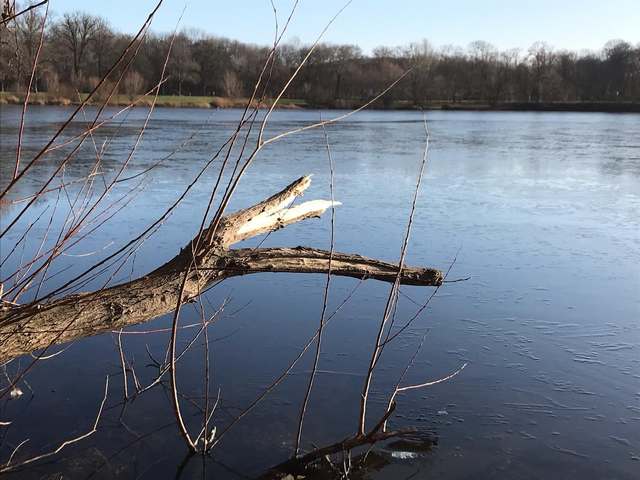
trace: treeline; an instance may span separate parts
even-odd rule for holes
[[[577,53],[553,48],[542,42],[535,43],[526,52],[516,49],[500,51],[487,42],[475,41],[465,49],[451,46],[435,49],[426,41],[396,48],[379,47],[367,56],[355,45],[321,45],[314,51],[305,67],[287,91],[286,98],[301,99],[312,105],[339,106],[365,101],[379,92],[410,68],[410,73],[383,99],[387,106],[402,104],[416,107],[439,101],[448,102],[474,101],[492,104],[504,102],[615,102],[640,100],[640,46],[616,40],[608,42],[600,52]],[[69,97],[91,90],[116,60],[131,39],[130,35],[114,31],[105,19],[77,11],[47,22],[39,65],[32,89]],[[188,31],[175,36],[166,71],[168,78],[161,86],[161,94],[236,97],[249,97],[270,48]],[[0,29],[0,88],[4,91],[24,91],[29,80],[33,60],[38,48],[43,17],[36,8]],[[149,33],[141,45],[119,89],[119,93],[132,94],[145,92],[159,81],[172,35]],[[274,95],[299,65],[308,50],[306,46],[286,44],[280,47],[269,71],[271,91],[267,95]]]

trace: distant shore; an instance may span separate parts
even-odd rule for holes
[[[229,98],[213,96],[193,96],[159,95],[155,103],[155,107],[184,108],[245,108],[248,99],[243,98]],[[88,94],[80,94],[80,98],[71,99],[65,96],[47,92],[30,93],[29,103],[35,105],[55,105],[59,106],[78,105]],[[148,107],[152,105],[154,100],[154,96],[144,96],[118,94],[109,99],[109,106],[126,106],[133,103],[137,106]],[[24,104],[24,93],[0,92],[0,104]],[[284,109],[306,108],[305,102],[297,100],[281,99],[277,107]],[[98,98],[91,101],[89,105],[100,105],[104,102],[105,98]],[[268,99],[264,105],[268,108],[271,104]]]
[[[417,106],[407,101],[394,101],[373,104],[370,109],[397,110],[416,110],[424,108],[428,110],[467,111],[522,111],[575,112],[632,113],[640,113],[640,102],[512,102],[492,103],[473,101],[435,101],[422,106]],[[245,108],[248,98],[231,98],[212,96],[191,96],[159,95],[156,102],[156,107],[180,108]],[[280,99],[277,109],[353,109],[361,106],[363,101],[351,100],[341,100],[329,103],[321,102],[313,104],[301,99]],[[76,105],[80,103],[80,99],[73,100],[66,97],[46,92],[30,94],[30,105],[56,105],[61,106]],[[135,102],[136,106],[150,106],[154,98],[150,96],[139,98],[133,95],[114,95],[109,104],[115,106],[125,106]],[[0,104],[23,104],[25,95],[9,92],[0,92]],[[272,100],[268,99],[263,103],[266,108],[270,107]],[[98,100],[91,104],[102,104]],[[87,94],[81,94],[82,99]]]

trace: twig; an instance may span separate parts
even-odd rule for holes
[[[87,432],[81,435],[65,441],[60,444],[56,449],[50,452],[38,455],[17,463],[11,463],[14,453],[20,446],[29,440],[26,440],[18,446],[7,463],[0,467],[0,473],[4,473],[15,470],[38,461],[55,455],[62,451],[65,447],[79,442],[94,434],[97,430],[107,398],[109,382],[109,376],[107,376],[105,382],[104,395],[101,402],[92,428]]]
[[[325,315],[327,307],[332,270],[332,266],[335,242],[335,208],[334,185],[334,169],[329,140],[326,130],[323,126],[324,137],[326,148],[330,173],[331,218],[330,248],[327,272],[327,276],[324,289],[323,302],[317,336],[317,341],[314,361],[299,416],[298,426],[294,450],[293,457],[297,457],[300,450],[300,446],[302,435],[303,424],[309,399],[318,367],[321,349],[323,329],[325,324]]]
[[[2,26],[33,9],[34,9],[48,3],[49,0],[42,0],[41,2],[34,4],[30,5],[17,13],[5,17],[4,14],[0,20],[0,26]],[[47,7],[48,9],[48,4]]]
[[[117,336],[117,343],[118,347],[121,366],[123,377],[123,393],[125,402],[129,398],[128,391],[127,371],[125,358],[122,343],[122,327]]]
[[[399,288],[401,275],[407,248],[421,184],[428,157],[429,137],[429,132],[425,118],[424,122],[426,138],[426,141],[410,212],[405,234],[401,250],[398,272],[395,282],[390,291],[378,332],[375,345],[373,349],[371,358],[363,388],[360,403],[360,411],[358,429],[360,435],[364,434],[365,428],[367,402],[373,374],[381,353],[384,346],[381,342],[385,329],[386,323],[397,301],[397,293]]]
[[[49,7],[48,0],[45,0],[46,6],[44,16],[41,24],[39,41],[34,58],[28,85],[24,100],[20,119],[20,123],[18,133],[18,139],[16,151],[16,157],[13,175],[13,180],[17,177],[19,168],[22,144],[25,118],[26,113],[32,86],[35,75],[37,69],[38,61],[43,44],[46,20],[47,22]],[[34,5],[22,11],[24,13],[38,5]],[[7,21],[4,18],[3,23]]]

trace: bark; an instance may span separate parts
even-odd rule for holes
[[[385,431],[384,427],[386,422],[394,411],[396,407],[396,403],[391,403],[388,409],[375,426],[367,433],[348,437],[336,443],[319,448],[315,448],[311,451],[299,457],[292,458],[272,468],[258,478],[261,480],[282,479],[285,474],[297,476],[307,474],[307,467],[312,463],[339,453],[349,452],[354,449],[394,438],[407,436],[415,433],[415,429],[409,429],[390,431]]]
[[[141,278],[99,291],[67,296],[43,305],[30,305],[14,307],[0,312],[0,364],[15,357],[66,342],[144,322],[173,311],[177,305],[182,277],[195,255],[197,266],[189,275],[181,302],[189,302],[209,285],[228,277],[265,272],[327,273],[331,252],[303,247],[290,248],[230,249],[233,244],[251,237],[272,231],[305,219],[319,216],[338,202],[314,200],[290,208],[286,207],[310,185],[309,176],[299,179],[277,194],[256,205],[223,218],[215,232],[206,229],[199,242],[196,237],[178,255],[162,266]],[[334,252],[331,267],[332,274],[357,278],[371,278],[394,283],[398,270],[397,265],[355,255]],[[441,285],[443,274],[436,269],[404,267],[400,276],[402,284],[433,286]]]

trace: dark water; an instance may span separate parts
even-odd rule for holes
[[[639,478],[640,466],[640,115],[434,112],[427,115],[433,139],[406,262],[446,269],[459,251],[449,278],[472,277],[443,287],[424,314],[386,350],[373,386],[370,423],[382,412],[393,384],[426,331],[426,341],[406,381],[416,383],[443,376],[468,361],[468,367],[452,381],[401,395],[391,427],[415,427],[438,434],[439,444],[433,451],[408,460],[385,455],[390,464],[370,477],[406,478],[415,473],[418,478]],[[160,386],[122,408],[122,381],[114,337],[104,335],[75,343],[62,355],[41,363],[28,374],[23,397],[0,404],[0,420],[12,419],[11,428],[0,427],[0,461],[5,461],[15,445],[29,437],[21,455],[38,453],[90,428],[102,395],[105,375],[112,374],[106,413],[95,436],[18,475],[26,478],[63,472],[66,478],[189,478],[203,474],[200,459],[184,463],[186,450],[174,424],[168,394]],[[323,275],[263,274],[229,280],[208,292],[204,303],[210,314],[228,297],[225,313],[210,329],[213,397],[220,391],[220,405],[212,423],[221,429],[285,368],[316,329],[322,304]],[[424,142],[422,115],[409,112],[366,112],[328,129],[336,170],[334,196],[344,204],[336,212],[336,249],[397,261]],[[175,199],[234,126],[240,112],[170,109],[157,111],[126,174],[138,173],[175,149],[196,130],[197,135],[141,183],[136,198],[103,227],[58,262],[52,273],[68,268],[50,281],[55,286],[139,233]],[[304,446],[330,444],[356,429],[360,390],[389,285],[367,280],[326,328],[320,369],[305,425]],[[206,465],[206,476],[235,478],[256,474],[289,456],[312,357],[309,353],[280,386],[229,433]],[[313,184],[305,198],[329,198],[328,167],[322,131],[309,131],[265,149],[240,185],[232,208],[242,207],[268,196],[300,175],[314,173]],[[115,277],[119,282],[148,271],[175,255],[197,230],[217,168],[213,167],[172,216]],[[126,157],[145,115],[141,110],[95,134],[96,148],[105,148],[103,163],[107,179]],[[270,234],[264,246],[329,246],[329,214]],[[125,349],[143,383],[155,378],[146,349],[162,358],[168,334],[123,335]],[[51,107],[32,108],[28,117],[24,158],[44,142],[69,110]],[[197,400],[202,396],[202,344],[200,340],[179,366],[181,392]],[[2,180],[12,169],[18,109],[2,107]],[[397,315],[399,325],[408,320],[433,289],[404,286]],[[317,120],[321,112],[276,112],[269,134]],[[14,198],[30,196],[52,170],[59,155],[51,155],[15,193]],[[96,156],[89,141],[65,173],[66,182],[83,177]],[[329,311],[334,310],[359,282],[337,278],[331,282]],[[28,247],[3,268],[3,276],[38,247],[47,221],[35,225]],[[55,205],[56,192],[39,202],[14,232],[13,240],[44,209]],[[191,430],[199,429],[200,413],[183,400]],[[137,184],[138,179],[121,183],[109,198],[115,200]],[[58,230],[69,207],[62,199],[53,223]],[[186,307],[182,318],[186,325],[200,318],[194,308]],[[3,226],[17,211],[17,206],[3,207]],[[9,375],[28,363],[28,358],[8,365]],[[167,326],[164,317],[137,329]],[[74,122],[69,133],[81,131],[82,121]],[[182,346],[194,332],[184,332]],[[5,257],[10,238],[1,245]]]

